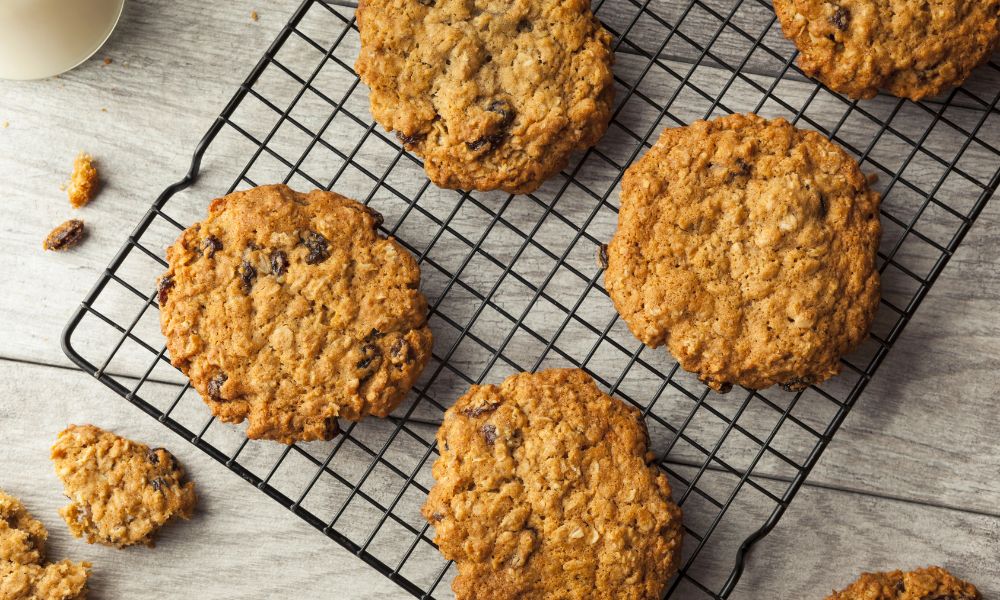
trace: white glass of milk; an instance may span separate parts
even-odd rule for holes
[[[97,52],[112,33],[123,10],[124,0],[0,0],[0,79],[35,79],[53,76],[74,68]]]

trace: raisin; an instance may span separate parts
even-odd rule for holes
[[[413,361],[413,355],[409,344],[402,338],[396,340],[390,348],[390,352],[391,356],[397,359],[399,359],[393,362],[407,364]]]
[[[169,292],[174,286],[174,282],[171,276],[165,275],[158,281],[157,288],[157,301],[160,306],[164,305],[168,297]]]
[[[152,486],[155,491],[160,491],[167,486],[167,482],[161,477],[157,477],[150,482]]]
[[[205,254],[208,258],[213,258],[216,252],[223,249],[223,244],[217,237],[210,235],[203,240],[202,246]]]
[[[431,7],[435,5],[435,0],[417,0],[419,4],[426,6]]]
[[[384,216],[378,211],[373,208],[366,206],[367,211],[371,214],[375,222],[373,228],[376,229],[381,226],[384,222]]]
[[[257,276],[257,270],[248,260],[244,260],[241,265],[239,273],[242,283],[242,291],[246,294],[250,294],[253,286],[254,281]]]
[[[470,151],[475,151],[485,146],[489,145],[491,146],[499,144],[503,137],[499,135],[488,135],[466,143],[467,146]]]
[[[491,103],[487,108],[488,112],[493,112],[501,115],[501,121],[497,124],[498,132],[486,135],[471,142],[466,143],[469,150],[474,151],[478,150],[488,145],[492,148],[496,146],[504,139],[505,133],[513,121],[516,113],[510,103],[504,100],[498,100]]]
[[[597,251],[597,264],[600,268],[604,269],[608,268],[608,244],[599,244]]]
[[[740,158],[737,158],[732,166],[726,169],[725,180],[725,184],[730,184],[739,178],[743,178],[748,177],[751,173],[751,168],[750,164]],[[710,168],[715,165],[710,164]]]
[[[470,407],[461,410],[462,414],[468,417],[474,418],[486,413],[495,411],[499,407],[500,403],[488,403],[480,406]]]
[[[799,392],[805,390],[810,385],[811,381],[806,378],[796,378],[780,384],[781,389],[787,392]]]
[[[286,253],[281,250],[275,250],[270,256],[271,274],[277,277],[282,275],[288,270],[289,262]]]
[[[385,335],[376,328],[372,328],[372,330],[365,336],[364,341],[370,343]]]
[[[306,246],[309,252],[305,260],[307,264],[313,265],[321,263],[329,258],[328,240],[318,232],[308,231],[302,239],[303,244]]]
[[[331,416],[326,418],[324,422],[324,426],[326,431],[325,435],[327,439],[331,439],[339,434],[340,430],[338,421],[336,416]]]
[[[443,513],[438,512],[434,512],[431,516],[430,520],[435,523],[441,521],[444,517]]]
[[[397,139],[406,147],[408,148],[424,140],[426,136],[421,133],[416,133],[411,135],[407,135],[397,131],[396,134]]]
[[[487,444],[492,445],[494,444],[497,438],[497,431],[495,426],[488,423],[481,426],[479,430]]]
[[[367,343],[362,348],[363,358],[356,364],[356,368],[361,369],[365,369],[370,366],[373,361],[377,358],[379,358],[379,349],[375,344]]]
[[[825,218],[828,212],[828,203],[826,198],[824,194],[819,194],[819,208],[818,213],[821,218]]]
[[[723,382],[720,386],[718,393],[723,394],[729,393],[733,389],[733,384],[730,382]]]
[[[83,221],[78,219],[72,219],[63,223],[51,231],[43,242],[43,248],[46,250],[61,251],[66,250],[78,244],[84,236],[85,230]]]
[[[516,28],[518,32],[524,33],[533,31],[533,25],[530,20],[525,19],[521,19],[517,24]]]
[[[221,393],[221,388],[229,377],[224,373],[220,373],[211,379],[208,383],[207,389],[210,399],[215,400],[222,400]]]
[[[510,103],[504,100],[498,100],[491,103],[487,110],[501,115],[502,119],[500,127],[505,129],[514,120],[515,112]]]
[[[161,462],[160,452],[163,451],[163,467],[168,470],[172,470],[176,468],[175,460],[169,452],[162,448],[153,448],[148,451],[148,459],[152,465],[159,465]]]
[[[850,12],[846,9],[839,6],[830,18],[830,22],[841,31],[846,31],[847,29],[850,18]]]

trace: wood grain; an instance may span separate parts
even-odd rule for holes
[[[3,489],[22,498],[50,530],[50,556],[94,562],[94,599],[148,597],[152,590],[189,590],[207,598],[265,597],[293,593],[300,597],[329,597],[360,598],[406,597],[390,582],[371,573],[370,568],[180,438],[148,418],[84,374],[70,370],[1,361],[0,366],[0,423],[0,464],[18,466],[3,470]],[[775,531],[752,553],[747,574],[733,598],[790,597],[820,599],[829,588],[846,584],[859,570],[943,564],[982,586],[987,597],[999,591],[994,555],[1000,541],[1000,517],[818,487],[807,484]],[[193,521],[173,523],[162,530],[155,550],[137,548],[120,551],[86,544],[70,537],[56,510],[65,502],[47,454],[56,435],[67,423],[93,423],[141,441],[168,448],[182,462],[197,487],[200,504]],[[718,587],[733,558],[733,543],[749,533],[745,515],[757,509],[737,504],[706,545],[692,575],[704,584]],[[277,470],[270,483],[294,498],[316,469],[293,455],[284,462],[297,468]],[[324,516],[338,508],[344,495],[324,476],[301,506]],[[245,448],[239,460],[261,475],[267,474],[281,451],[278,445],[266,443]],[[399,479],[377,470],[362,487],[372,498],[392,498],[398,490]],[[397,556],[410,538],[400,528],[387,527],[392,537],[376,540],[372,547],[386,559]],[[694,499],[685,502],[685,523],[696,531],[717,512]],[[338,529],[359,540],[366,538],[371,512],[346,512],[353,521],[338,524]],[[388,455],[399,465],[415,465],[420,447],[401,436]],[[229,426],[213,425],[206,437],[223,450],[234,451],[240,439]],[[731,480],[709,474],[701,485],[710,493],[723,493]],[[192,425],[204,422],[195,405],[181,406],[176,418]],[[352,433],[353,438],[370,444],[379,440],[378,423]],[[941,487],[962,486],[961,475],[944,472],[933,483]],[[422,500],[407,495],[398,509],[418,522],[414,511]],[[348,478],[361,475],[351,465],[334,463],[331,467]],[[427,566],[439,566],[441,561],[429,552],[416,555]],[[681,584],[682,598],[700,598],[689,584]],[[165,386],[151,384],[153,395],[174,393]],[[690,536],[684,550],[687,558],[697,545]],[[309,445],[307,451],[322,457],[321,445]],[[694,470],[676,467],[687,478]],[[675,497],[683,492],[675,482]]]
[[[367,597],[403,597],[390,582],[97,383],[71,370],[58,345],[60,329],[154,197],[187,169],[193,147],[297,4],[283,0],[260,6],[240,0],[222,5],[132,0],[118,32],[98,56],[70,74],[40,82],[4,82],[0,95],[0,168],[8,203],[0,227],[7,244],[0,262],[6,281],[0,302],[4,344],[0,351],[0,486],[23,497],[53,531],[53,555],[94,560],[96,598],[132,598],[192,582],[189,593],[218,598],[276,595]],[[369,202],[386,215],[386,227],[423,257],[424,289],[435,304],[436,353],[443,357],[466,325],[477,339],[496,347],[512,334],[500,359],[470,339],[462,343],[430,391],[445,406],[476,378],[494,382],[516,369],[582,363],[607,382],[618,381],[624,361],[638,346],[619,321],[604,344],[582,321],[605,327],[615,318],[606,296],[586,283],[597,274],[594,245],[614,232],[616,198],[611,161],[622,165],[641,149],[635,138],[718,110],[694,88],[713,95],[725,89],[723,108],[785,117],[806,106],[800,125],[832,131],[846,114],[834,139],[869,158],[864,167],[889,185],[888,174],[912,154],[912,164],[886,198],[886,211],[944,245],[959,221],[935,204],[917,218],[922,192],[933,190],[961,145],[962,134],[939,122],[916,151],[902,137],[926,133],[934,115],[915,105],[883,97],[852,108],[803,79],[782,80],[774,89],[785,105],[763,97],[775,81],[774,57],[748,60],[745,78],[708,63],[692,68],[690,46],[679,35],[636,89],[655,103],[672,102],[668,117],[637,95],[624,99],[646,64],[644,57],[621,53],[616,65],[621,110],[598,155],[589,155],[555,206],[565,221],[547,211],[566,177],[544,186],[534,201],[481,193],[463,200],[458,193],[427,187],[419,166],[373,133],[356,149],[366,127],[340,112],[309,153],[310,135],[325,124],[334,110],[321,93],[367,121],[367,96],[348,69],[356,52],[356,33],[347,33],[336,55],[297,103],[268,146],[302,162],[295,173],[265,153],[249,167],[248,178],[260,182],[288,179],[299,188],[329,181],[342,169],[335,188]],[[755,554],[737,597],[815,597],[852,579],[858,570],[943,562],[995,593],[995,565],[1000,497],[1000,457],[992,433],[1000,387],[993,374],[1000,349],[993,312],[1000,279],[994,258],[1000,214],[990,204],[833,443],[781,524]],[[62,499],[46,455],[56,432],[72,421],[91,421],[175,450],[200,483],[205,507],[193,522],[168,528],[152,562],[147,550],[117,553],[68,541],[54,511]],[[226,191],[256,146],[229,125],[206,157],[203,179],[168,205],[167,214],[184,224],[200,218],[209,199]],[[307,73],[323,59],[302,37],[293,37],[259,81],[261,95],[284,110],[301,87],[277,65]],[[59,188],[77,150],[95,153],[105,180],[93,205],[73,213]],[[70,254],[41,253],[40,242],[49,228],[72,215],[86,219],[92,235]],[[270,132],[279,116],[262,101],[247,101],[232,121],[260,140]],[[132,322],[144,301],[114,283],[96,308],[122,322]],[[81,326],[80,349],[97,362],[121,337],[91,317]],[[129,340],[107,369],[133,384],[154,356]],[[645,404],[661,381],[640,364],[619,381],[615,393]],[[148,294],[160,266],[135,251],[119,271],[122,280]],[[346,23],[322,8],[303,22],[299,30],[322,44],[331,44]],[[298,454],[273,480],[289,496],[301,491],[316,466]],[[725,423],[704,407],[692,418],[687,437],[703,445],[712,445]],[[815,442],[810,434],[787,424],[776,432],[775,446],[797,461]],[[965,212],[976,198],[976,187],[950,177],[936,191],[938,199]],[[974,144],[957,161],[964,172],[985,177],[997,169],[994,151]],[[776,414],[755,399],[739,419],[739,425],[760,438],[771,432]],[[910,237],[898,253],[898,262],[925,274],[939,253]],[[658,415],[675,425],[686,417],[693,403],[673,388],[657,402]],[[736,435],[718,454],[738,469],[751,464],[758,446]],[[793,414],[816,428],[826,423],[832,407],[820,398],[803,398]],[[701,8],[685,17],[680,30],[693,40],[714,31],[720,21]],[[778,457],[766,456],[753,475],[776,491],[791,472]],[[205,406],[189,394],[171,415],[197,432],[206,422]],[[717,59],[740,62],[747,51],[743,35],[728,28],[719,38]],[[253,444],[239,457],[264,476],[281,448]],[[142,242],[158,256],[178,231],[159,218]],[[746,1],[737,15],[749,32],[770,23],[769,8]],[[213,423],[206,436],[230,453],[240,445],[240,429]],[[900,303],[913,294],[912,280],[890,269],[885,293]],[[662,42],[662,25],[642,20],[632,36],[646,49]],[[139,392],[167,409],[180,387],[147,383]],[[391,526],[376,546],[391,560],[410,534]],[[424,446],[403,436],[394,460],[415,468]],[[157,349],[156,308],[149,307],[134,330]],[[373,422],[351,433],[361,443],[377,444],[392,426]],[[395,475],[378,470],[371,476],[371,498],[389,497]],[[329,500],[308,507],[327,517],[344,492],[332,483],[319,491]],[[354,458],[341,465],[345,477],[359,476],[369,459],[356,445]],[[743,396],[710,397],[712,408],[733,417]],[[629,15],[606,4],[597,14],[619,32]],[[673,363],[662,351],[642,350],[642,363],[666,371]],[[949,108],[948,121],[972,129],[980,113]],[[873,146],[873,124],[864,112],[892,120],[892,129]],[[1000,118],[993,116],[982,127],[983,140],[1000,147]],[[678,442],[671,455],[682,463],[701,459],[693,445]],[[177,383],[184,379],[161,360],[152,378]],[[886,219],[885,253],[891,251],[903,230]],[[675,436],[654,425],[654,446],[662,452]],[[724,548],[741,532],[723,527],[714,541]],[[676,19],[676,3],[657,0],[657,13]],[[367,534],[365,515],[354,515],[359,541]],[[600,203],[574,182],[609,193]],[[701,4],[723,12],[737,3],[709,0]],[[425,401],[417,412],[433,420],[441,414]],[[494,300],[480,309],[480,297],[500,282]],[[727,564],[731,556],[719,552],[704,564]],[[479,241],[499,265],[465,243]],[[576,227],[589,220],[588,235],[574,241]],[[412,211],[396,193],[421,198]],[[383,189],[374,184],[399,157]],[[779,407],[789,400],[780,392],[765,393]],[[438,557],[426,552],[414,564],[433,565]],[[553,255],[566,254],[566,266],[554,271]],[[882,310],[880,327],[891,326],[891,313]],[[427,440],[434,428],[413,426]],[[405,511],[417,506],[417,497],[406,497]],[[322,457],[328,446],[306,449]],[[692,500],[692,527],[700,519]],[[566,313],[582,297],[574,317]]]

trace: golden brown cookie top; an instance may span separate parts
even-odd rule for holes
[[[511,193],[529,193],[566,165],[570,152],[594,145],[606,130],[613,103],[611,36],[591,13],[589,0],[361,0],[357,13],[362,46],[355,68],[370,89],[371,110],[375,120],[398,135],[408,149],[423,157],[428,177],[441,187],[483,190],[501,189]]]
[[[187,519],[192,515],[196,500],[193,483],[187,481],[183,469],[169,452],[162,448],[153,449],[90,425],[78,426],[72,425],[60,434],[50,453],[56,472],[71,503],[59,511],[75,537],[86,537],[89,543],[95,542],[119,548],[140,543],[152,546],[154,533],[170,519],[176,516]]]
[[[85,600],[87,593],[87,583],[90,573],[90,562],[74,563],[67,560],[42,566],[35,564],[23,564],[0,560],[0,597],[4,600]]]
[[[673,503],[666,476],[653,464],[646,428],[638,411],[600,391],[590,377],[580,370],[552,370],[510,376],[500,385],[475,386],[448,410],[436,438],[441,455],[432,468],[436,483],[422,512],[436,529],[436,542],[445,556],[457,562],[458,576],[452,584],[458,598],[482,600],[547,597],[590,597],[629,599],[655,599],[678,567],[682,531],[680,509]]]
[[[38,564],[44,559],[45,545],[47,538],[47,532],[44,526],[30,514],[21,502],[16,498],[7,494],[0,490],[0,561],[9,561],[25,564]]]
[[[956,578],[940,567],[929,567],[909,572],[896,571],[883,573],[863,573],[858,580],[843,590],[832,594],[826,600],[981,600],[981,596],[975,587]]]
[[[624,321],[642,342],[655,348],[665,343],[684,369],[696,373],[713,389],[726,391],[733,383],[757,390],[779,383],[796,390],[840,372],[839,358],[853,349],[867,334],[879,301],[879,278],[875,262],[880,233],[878,194],[870,189],[855,160],[818,133],[798,130],[782,119],[768,121],[755,115],[734,115],[664,131],[656,144],[624,175],[618,229],[608,247],[607,290]]]
[[[356,421],[367,415],[386,416],[403,399],[429,359],[432,339],[427,323],[427,303],[419,290],[420,272],[415,259],[397,242],[377,234],[381,216],[357,202],[331,192],[298,193],[281,184],[234,193],[212,202],[207,219],[187,229],[167,252],[169,270],[160,280],[161,325],[171,362],[187,375],[215,415],[228,422],[249,421],[247,436],[286,442],[329,439],[337,433],[337,417]]]
[[[916,100],[937,94],[963,82],[975,67],[987,61],[1000,41],[1000,0],[937,0],[931,3],[906,0],[774,0],[773,4],[785,34],[800,50],[799,64],[806,73],[818,79],[834,90],[855,98],[871,98],[881,88],[895,95]]]

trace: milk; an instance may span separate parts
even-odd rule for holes
[[[34,79],[52,76],[73,68],[94,54],[109,37],[123,9],[124,0],[0,0],[0,79]]]

